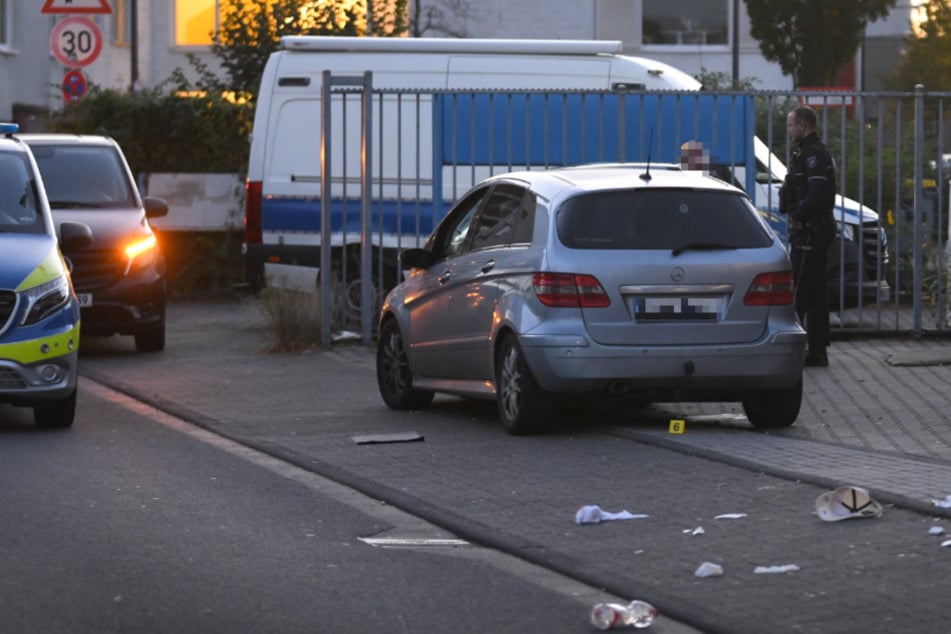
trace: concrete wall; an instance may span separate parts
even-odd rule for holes
[[[143,195],[162,197],[170,204],[167,217],[150,220],[152,226],[165,231],[219,231],[241,229],[244,211],[244,186],[239,177],[233,174],[176,174],[155,173],[142,176],[141,190]]]

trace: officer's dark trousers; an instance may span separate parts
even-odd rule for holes
[[[790,253],[795,283],[795,308],[800,320],[808,335],[808,350],[814,354],[820,354],[830,343],[829,303],[827,281],[826,248],[812,250],[808,247],[799,247],[793,246]]]

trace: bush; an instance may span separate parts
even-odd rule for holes
[[[259,309],[268,322],[271,342],[268,352],[294,352],[319,347],[321,334],[320,303],[318,294],[306,293],[273,287],[263,288],[256,300]]]
[[[208,93],[193,94],[184,79],[173,85],[171,79],[153,89],[130,93],[93,86],[84,98],[51,115],[50,122],[54,131],[105,135],[114,138],[121,146],[134,173],[149,172],[192,173],[246,173],[253,113],[251,105],[231,103],[220,94]]]
[[[241,253],[242,234],[237,231],[207,232],[168,232],[156,230],[157,239],[165,256],[168,270],[167,275],[170,296],[176,298],[196,293],[215,292],[230,292],[242,279],[243,265]]]

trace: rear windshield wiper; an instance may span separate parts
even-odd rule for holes
[[[704,242],[696,242],[694,243],[689,243],[673,249],[672,254],[673,256],[677,256],[686,251],[691,250],[734,250],[738,248],[736,245],[726,243]]]

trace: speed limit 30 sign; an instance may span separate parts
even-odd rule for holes
[[[50,35],[50,45],[53,55],[63,64],[71,68],[82,67],[92,63],[99,56],[102,46],[102,38],[98,27],[91,19],[80,16],[72,16],[62,20],[55,25]]]

